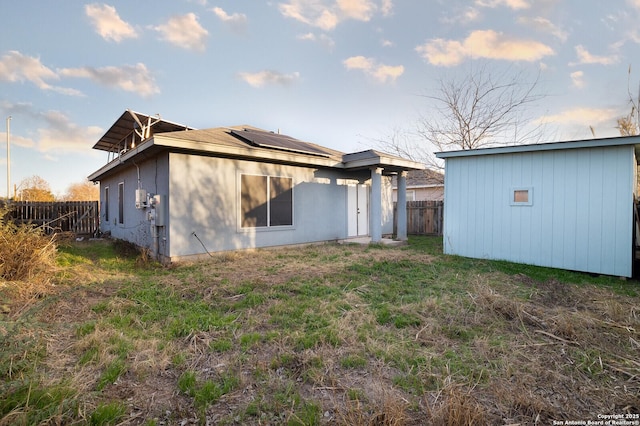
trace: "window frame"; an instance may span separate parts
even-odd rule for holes
[[[275,174],[271,175],[255,173],[250,173],[238,172],[238,228],[240,232],[253,231],[260,231],[275,230],[290,229],[295,226],[294,201],[294,187],[295,185],[293,177],[284,175]],[[261,177],[266,179],[266,193],[264,196],[266,205],[265,210],[266,210],[265,225],[255,226],[245,226],[246,217],[243,208],[243,176],[256,177]],[[271,183],[276,179],[285,179],[289,181],[289,187],[285,192],[290,192],[290,208],[288,209],[290,216],[289,224],[276,225],[272,224],[274,209],[279,208],[278,204],[272,205],[273,198],[272,193],[273,184]]]
[[[124,181],[118,183],[118,222],[120,225],[124,225],[124,205],[125,185]]]
[[[109,186],[105,186],[104,191],[104,216],[105,222],[109,222],[110,218],[109,213],[109,201],[110,191]]]
[[[534,197],[533,187],[528,187],[514,187],[510,188],[509,197],[511,207],[512,206],[533,206],[533,195]],[[524,192],[526,191],[527,195],[527,201],[516,201],[516,192]]]

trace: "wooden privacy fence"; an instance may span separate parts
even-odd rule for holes
[[[99,205],[98,201],[80,201],[48,202],[16,201],[9,204],[9,215],[15,223],[22,224],[31,223],[37,226],[42,226],[47,234],[62,232],[70,232],[81,235],[95,235],[99,229]]]
[[[411,235],[442,235],[443,229],[443,213],[444,201],[409,201],[407,204],[407,233]],[[397,234],[397,203],[394,203],[394,220],[393,229],[394,235]]]

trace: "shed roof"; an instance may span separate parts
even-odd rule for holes
[[[637,156],[640,152],[640,136],[633,136],[629,137],[620,137],[567,141],[547,143],[522,145],[506,146],[466,150],[448,151],[435,153],[437,157],[445,159],[449,158],[504,154],[561,150],[609,147],[628,145],[634,145]]]

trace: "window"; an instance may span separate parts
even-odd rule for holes
[[[105,222],[109,221],[109,186],[105,187],[104,196],[104,214]]]
[[[124,182],[122,182],[118,184],[118,220],[120,224],[124,224]]]
[[[241,175],[241,228],[288,226],[293,225],[293,190],[292,178],[254,175]]]
[[[531,206],[533,203],[533,188],[529,187],[523,188],[512,188],[510,192],[510,204],[513,206]]]

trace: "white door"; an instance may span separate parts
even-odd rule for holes
[[[348,201],[347,205],[348,211],[348,237],[367,236],[369,232],[369,202],[368,198],[369,193],[367,185],[348,185]]]

